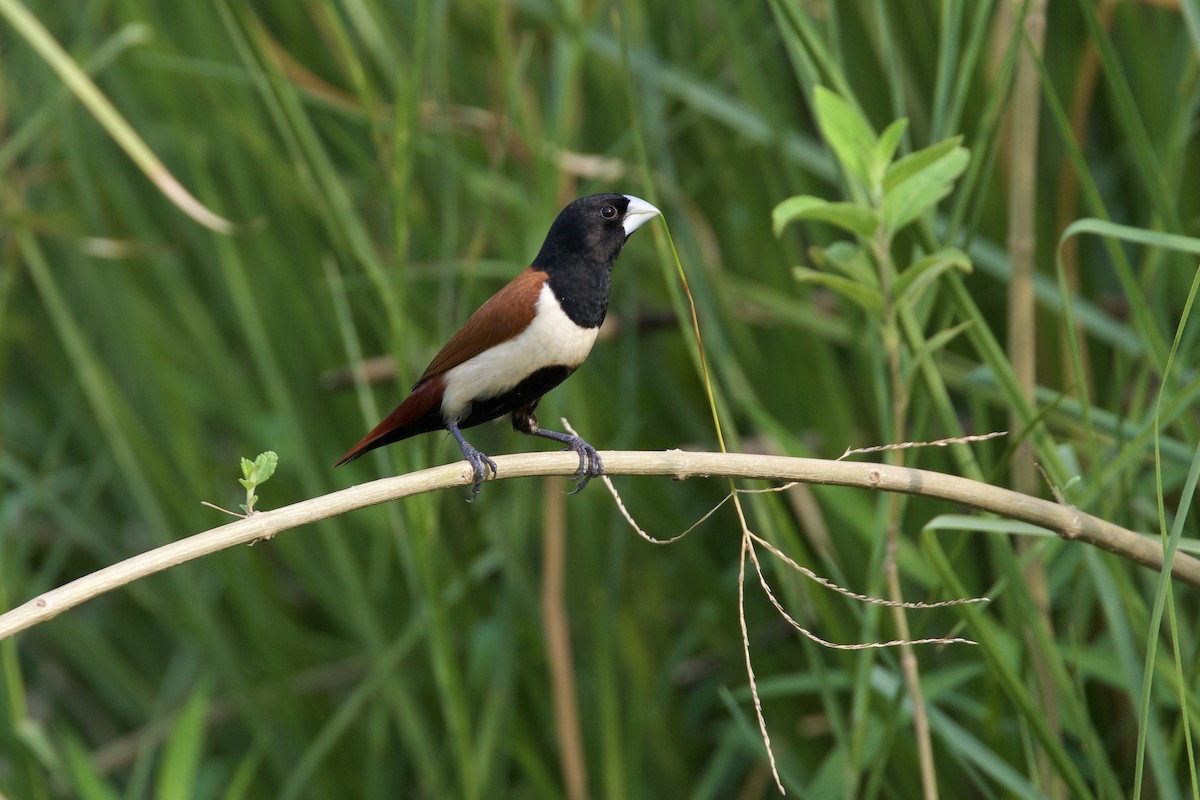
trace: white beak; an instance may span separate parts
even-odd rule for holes
[[[623,223],[623,228],[627,237],[647,221],[662,213],[658,209],[646,201],[632,195],[625,195],[629,202]]]

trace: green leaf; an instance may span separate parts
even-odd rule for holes
[[[174,798],[184,799],[193,797],[197,786],[199,769],[205,744],[210,690],[203,686],[195,690],[179,713],[172,727],[162,755],[156,783],[155,797],[167,800]]]
[[[883,215],[885,225],[890,234],[900,230],[948,195],[953,187],[953,181],[963,172],[969,161],[969,152],[964,148],[955,148],[886,191],[883,203]]]
[[[85,71],[69,54],[35,15],[22,3],[11,0],[0,4],[0,14],[59,77],[103,128],[158,189],[166,199],[197,222],[219,233],[231,233],[237,228],[233,223],[217,215],[200,202],[178,181],[144,140]]]
[[[881,317],[883,309],[883,299],[881,293],[875,288],[841,276],[820,272],[804,267],[795,267],[793,273],[798,280],[823,286],[836,292],[857,305],[873,318]]]
[[[263,759],[263,745],[254,745],[250,751],[244,754],[229,779],[221,796],[223,800],[241,800],[254,797],[253,789],[260,770]]]
[[[878,275],[872,262],[862,247],[850,241],[840,241],[823,248],[814,246],[808,251],[813,263],[820,267],[832,267],[853,280],[870,286],[879,287]]]
[[[980,516],[972,516],[952,514],[944,514],[934,518],[923,526],[923,530],[943,530],[957,532],[963,531],[1000,534],[1005,536],[1012,535],[1020,535],[1053,539],[1059,536],[1053,531],[1021,521]]]
[[[893,287],[895,297],[907,303],[915,303],[923,292],[942,274],[954,267],[966,273],[972,272],[972,263],[967,254],[957,248],[950,247],[940,249],[917,260],[901,273]]]
[[[115,800],[123,796],[107,783],[89,749],[80,741],[73,736],[68,735],[60,745],[64,755],[61,772],[55,774],[70,790],[70,795],[84,800]]]
[[[898,160],[888,168],[884,181],[884,191],[888,191],[902,183],[959,147],[962,141],[963,136],[954,136],[905,156]]]
[[[1121,241],[1139,244],[1144,246],[1164,248],[1194,255],[1200,255],[1200,238],[1168,233],[1110,222],[1105,220],[1090,218],[1078,219],[1067,227],[1060,236],[1059,243],[1060,248],[1067,239],[1085,233],[1116,238]]]
[[[832,202],[808,195],[800,195],[785,200],[775,207],[772,213],[774,231],[778,236],[785,226],[797,220],[815,220],[827,222],[857,235],[871,237],[879,225],[879,216],[874,210],[854,203]]]
[[[814,100],[815,112],[821,132],[848,176],[864,186],[870,186],[870,163],[878,143],[875,133],[860,111],[836,94],[822,86],[816,86]]]
[[[273,451],[267,451],[258,455],[253,462],[245,458],[241,458],[241,468],[245,479],[239,481],[248,490],[269,480],[275,472],[278,462],[278,455]]]
[[[920,348],[914,352],[912,359],[906,370],[909,376],[915,376],[919,369],[923,366],[925,361],[931,358],[943,349],[955,338],[961,333],[974,324],[974,320],[966,320],[950,328],[941,330],[926,340]]]
[[[239,484],[246,490],[251,491],[256,487],[256,483],[253,479],[247,478],[238,479]]]
[[[278,456],[276,452],[272,451],[266,451],[258,455],[255,461],[255,474],[257,483],[260,484],[264,483],[272,477],[278,464]]]
[[[891,168],[892,160],[908,126],[908,121],[905,117],[893,122],[888,126],[880,137],[872,154],[871,176],[870,187],[873,194],[877,189],[882,190],[886,176]]]

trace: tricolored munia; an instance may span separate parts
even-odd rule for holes
[[[541,428],[534,413],[541,397],[571,375],[589,355],[607,311],[614,262],[631,233],[661,212],[643,199],[623,194],[599,194],[579,198],[565,207],[552,224],[539,253],[530,266],[485,302],[435,356],[406,399],[337,462],[339,466],[373,449],[423,433],[446,429],[455,438],[474,473],[473,499],[478,495],[488,467],[496,475],[496,463],[469,443],[460,431],[511,413],[515,430],[561,442],[580,456],[577,491],[603,472],[603,464],[596,450],[579,436]]]

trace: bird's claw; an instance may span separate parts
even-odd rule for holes
[[[591,479],[602,475],[604,469],[602,460],[596,449],[577,435],[568,444],[567,449],[575,452],[579,455],[580,461],[579,467],[572,477],[578,480],[577,487],[567,495],[574,495],[583,490]]]
[[[487,471],[485,467],[490,468],[493,476],[499,475],[495,462],[468,442],[463,436],[459,428],[457,419],[446,420],[446,427],[459,445],[464,458],[472,467],[474,480],[471,495],[467,502],[473,502],[480,493],[483,483],[487,476]]]
[[[493,476],[499,475],[495,462],[485,454],[472,447],[468,452],[464,447],[464,458],[472,467],[474,480],[470,497],[467,502],[473,502],[479,495],[483,484],[487,476],[487,469],[490,468]]]

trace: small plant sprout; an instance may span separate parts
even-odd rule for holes
[[[267,451],[259,454],[253,461],[245,458],[241,458],[241,468],[244,476],[238,481],[246,490],[246,503],[240,506],[248,517],[255,513],[254,505],[259,498],[255,493],[257,486],[267,481],[275,472],[278,462],[278,455],[273,451]]]
[[[271,478],[275,471],[279,460],[277,453],[273,451],[266,451],[258,455],[253,461],[243,457],[240,462],[243,476],[238,481],[246,491],[246,503],[238,505],[244,513],[239,514],[206,501],[202,501],[203,505],[222,511],[231,515],[246,518],[256,513],[255,506],[259,498],[256,493],[256,488]]]

